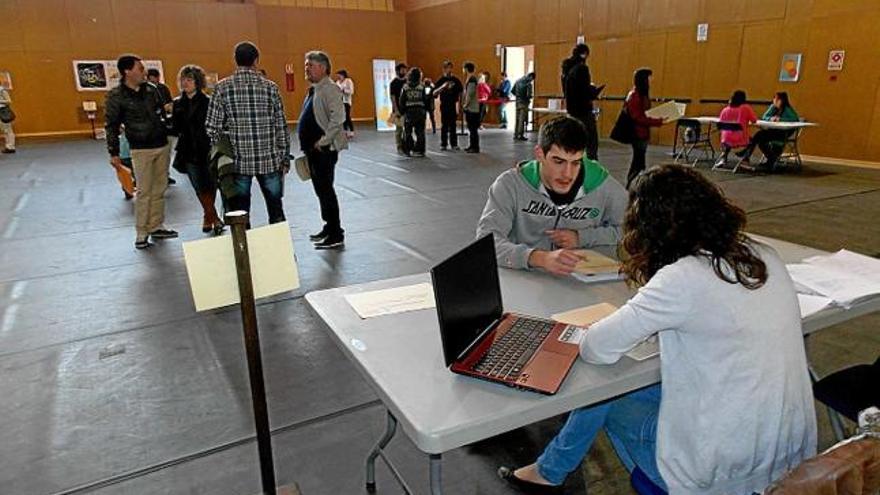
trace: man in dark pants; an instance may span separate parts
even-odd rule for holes
[[[437,80],[432,96],[439,95],[440,99],[441,123],[441,150],[447,150],[447,142],[453,150],[458,150],[458,138],[456,128],[458,109],[457,107],[463,90],[462,82],[452,74],[453,68],[453,62],[446,60],[443,64],[443,76]]]
[[[464,95],[462,102],[462,108],[465,114],[466,123],[469,133],[469,146],[464,150],[469,153],[480,153],[479,137],[480,117],[480,108],[477,93],[478,80],[475,74],[475,65],[469,61],[463,65],[466,79]]]
[[[596,96],[596,89],[592,86],[591,75],[586,60],[589,55],[589,47],[585,44],[578,44],[572,51],[572,57],[563,64],[563,87],[566,103],[566,108],[569,115],[576,118],[582,122],[586,128],[588,137],[587,152],[587,157],[593,160],[598,160],[598,135],[593,108],[593,101]]]
[[[395,140],[398,153],[405,154],[403,110],[399,107],[399,100],[400,94],[406,81],[406,76],[408,68],[406,64],[402,63],[398,63],[395,67],[396,78],[392,80],[389,86],[389,92],[392,105],[392,114],[395,126]]]
[[[322,219],[324,223],[322,230],[309,236],[316,249],[338,249],[344,247],[344,231],[341,226],[339,204],[333,185],[337,160],[339,151],[347,148],[347,140],[343,131],[345,112],[341,89],[330,80],[331,62],[326,53],[318,51],[312,51],[306,54],[305,63],[306,76],[311,85],[299,116],[298,133],[301,148],[306,155],[314,189],[319,201]]]
[[[233,74],[218,83],[211,98],[206,119],[206,129],[213,145],[217,144],[224,136],[228,137],[234,152],[234,192],[227,198],[230,211],[239,210],[250,211],[252,181],[256,178],[264,198],[270,224],[285,221],[283,206],[283,190],[284,172],[289,166],[289,134],[280,93],[275,83],[261,75],[258,70],[259,50],[253,43],[244,41],[237,44],[234,50],[234,57],[237,68]]]

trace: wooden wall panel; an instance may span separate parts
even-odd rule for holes
[[[743,32],[742,47],[738,71],[739,75],[735,89],[741,89],[745,91],[750,99],[770,99],[777,85],[781,50],[781,38],[774,35],[782,30],[782,22],[770,22],[745,26]]]
[[[559,0],[539,0],[534,3],[534,11],[533,18],[535,21],[535,41],[539,43],[545,43],[557,41],[559,36],[557,32],[559,24]]]
[[[64,0],[47,0],[39,2],[28,0],[18,0],[17,6],[21,14],[21,20],[24,26],[24,44],[27,51],[62,51],[69,47],[71,42],[69,24]]]
[[[13,51],[23,51],[25,48],[24,40],[22,12],[18,7],[18,1],[0,1],[0,17],[3,23],[3,29],[0,29],[0,52]]]
[[[115,32],[117,46],[133,52],[140,52],[154,49],[159,45],[158,26],[156,15],[155,3],[151,0],[112,0],[113,27]]]
[[[582,34],[584,11],[585,7],[584,0],[559,0],[559,23],[555,39],[557,41],[567,41],[573,43],[579,34]]]
[[[594,39],[603,37],[607,35],[609,30],[609,13],[611,0],[585,0],[584,15],[584,34],[587,39]]]
[[[116,46],[115,31],[115,21],[112,13],[110,0],[66,0],[66,14],[70,30],[71,42],[69,49],[73,51],[93,50],[98,47]],[[128,24],[134,29],[138,29],[138,19],[132,19]]]
[[[704,65],[700,87],[700,95],[709,98],[725,98],[730,92],[732,83],[737,80],[742,40],[742,28],[739,24],[732,26],[718,26],[715,30],[710,29],[709,40],[701,45]]]
[[[663,73],[664,94],[672,97],[693,97],[697,96],[695,89],[699,64],[698,51],[694,30],[689,29],[669,32],[666,39],[666,49]]]
[[[636,29],[636,21],[638,17],[638,7],[637,0],[612,0],[609,4],[610,8],[609,11],[608,34],[614,36],[624,36],[633,34]]]

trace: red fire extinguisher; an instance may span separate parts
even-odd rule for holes
[[[294,69],[293,64],[285,64],[285,78],[286,90],[289,92],[295,92],[295,82]]]

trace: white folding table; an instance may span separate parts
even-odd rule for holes
[[[613,365],[599,366],[577,361],[557,394],[545,396],[451,373],[444,365],[436,309],[421,310],[361,320],[344,298],[346,294],[431,282],[427,273],[345,287],[311,292],[306,295],[307,302],[326,323],[333,339],[378,395],[387,410],[387,429],[366,459],[366,480],[368,491],[375,491],[375,459],[381,456],[408,494],[411,490],[383,451],[399,425],[418,449],[429,455],[431,494],[441,494],[441,457],[444,452],[558,415],[576,408],[596,403],[659,382],[659,358],[638,362],[625,357]],[[504,310],[544,317],[566,310],[603,302],[621,306],[634,293],[621,282],[585,284],[572,278],[561,278],[538,272],[500,269]],[[829,308],[804,320],[803,329],[806,334],[880,309],[880,296],[856,305],[849,309]],[[787,242],[754,236],[774,246],[788,264],[825,252]]]

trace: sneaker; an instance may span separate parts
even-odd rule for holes
[[[726,165],[727,161],[726,157],[721,157],[715,162],[714,167],[717,168],[722,168]]]
[[[451,149],[454,151],[461,151],[461,148],[459,146],[456,145],[451,147]]]
[[[2,153],[7,154],[12,154],[16,153],[16,150],[13,148],[4,148],[2,152]]]
[[[471,154],[475,154],[480,153],[480,150],[478,149],[469,148],[465,149],[465,152]]]
[[[318,242],[322,241],[328,237],[328,235],[323,229],[317,233],[309,235],[309,240],[314,243],[314,242]]]
[[[424,158],[426,156],[425,152],[416,152],[412,154],[416,157]]]
[[[339,249],[344,247],[344,236],[332,237],[329,236],[319,242],[314,244],[315,249]]]
[[[145,249],[151,246],[152,244],[146,238],[141,240],[136,240],[134,244],[135,248],[139,250]]]
[[[167,229],[158,229],[150,233],[150,236],[155,239],[166,239],[177,238],[178,234],[176,231]]]
[[[441,145],[440,150],[443,151],[447,151],[448,147],[447,146]]]

